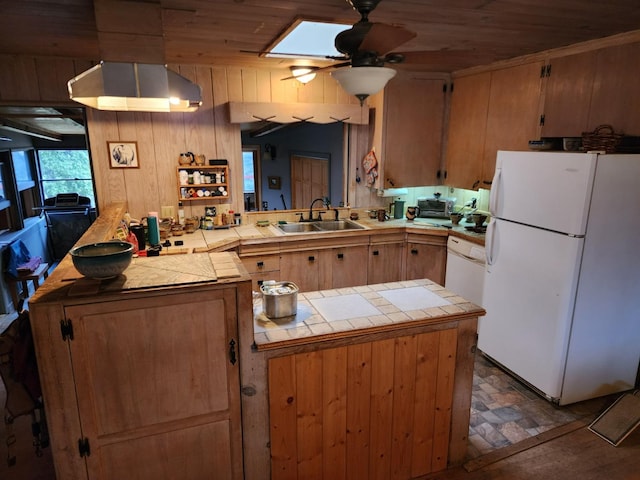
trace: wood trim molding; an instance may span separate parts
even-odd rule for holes
[[[322,124],[341,122],[360,125],[365,125],[369,123],[369,107],[352,104],[297,103],[246,102],[228,102],[229,107],[230,123],[237,124],[265,121],[274,123],[287,124],[301,122],[308,122]]]

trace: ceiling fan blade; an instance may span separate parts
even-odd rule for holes
[[[375,52],[379,55],[383,55],[391,51],[410,40],[416,37],[416,33],[410,31],[404,28],[382,23],[372,23],[364,39],[358,49],[361,50]]]
[[[351,64],[352,63],[350,61],[339,63],[332,65],[328,66],[315,69],[314,68],[314,73],[315,73],[328,70],[336,69],[351,65]],[[281,81],[287,80],[294,79],[297,77],[293,75],[289,76],[281,79]]]

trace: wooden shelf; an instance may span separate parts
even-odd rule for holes
[[[181,166],[177,167],[178,198],[180,202],[198,201],[216,199],[226,199],[230,198],[228,175],[228,166],[222,165],[220,166]]]

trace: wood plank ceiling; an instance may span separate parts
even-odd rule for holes
[[[102,59],[143,61],[147,58],[164,58],[165,63],[238,65],[269,68],[287,67],[295,62],[289,60],[261,58],[256,54],[265,48],[298,17],[353,24],[360,17],[345,0],[24,0],[17,1],[2,0],[2,14],[0,18],[0,53],[66,57],[96,61]],[[371,21],[400,25],[417,33],[416,37],[398,49],[404,52],[431,51],[429,56],[409,55],[402,69],[448,72],[638,29],[640,25],[640,2],[636,0],[610,0],[606,2],[590,0],[382,0],[370,17]],[[327,61],[315,64],[326,67]]]

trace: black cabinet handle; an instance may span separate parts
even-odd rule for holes
[[[418,254],[418,250],[416,249],[411,249],[411,253],[412,255],[416,255]]]
[[[235,347],[236,343],[233,338],[229,343],[229,359],[231,364],[234,365],[237,361]]]
[[[344,258],[344,254],[342,253],[338,253],[337,256],[338,259],[342,259]]]
[[[309,256],[308,259],[309,262],[311,262],[315,261],[315,257],[313,256]]]
[[[375,250],[371,253],[375,256],[378,256],[379,255],[379,251],[377,250]]]
[[[264,267],[264,263],[263,261],[259,261],[258,263],[257,261],[257,266],[258,268],[262,268]]]

